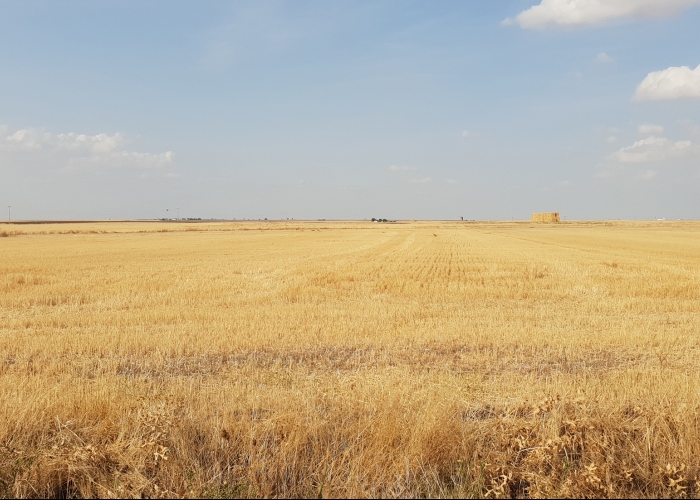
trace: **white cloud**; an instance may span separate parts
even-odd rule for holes
[[[693,145],[691,141],[680,141],[674,142],[662,137],[651,136],[645,139],[637,141],[631,146],[622,148],[612,155],[615,160],[621,163],[641,163],[655,161],[663,161],[673,159],[692,154],[698,154],[698,147]]]
[[[502,23],[507,25],[517,23],[522,29],[542,29],[554,26],[576,26],[600,24],[612,20],[628,18],[654,18],[671,16],[691,6],[700,4],[700,0],[542,0],[540,4],[533,6],[517,15],[514,20],[508,19]]]
[[[408,166],[404,166],[393,165],[389,166],[389,170],[394,173],[405,172],[413,172],[417,171],[417,168]]]
[[[596,60],[601,63],[606,63],[613,62],[614,58],[611,57],[604,52],[601,52],[596,56]]]
[[[151,169],[157,169],[165,167],[173,163],[174,155],[171,151],[157,154],[122,151],[112,153],[69,158],[66,164],[66,169],[71,171],[83,169],[102,168]]]
[[[57,147],[68,150],[87,151],[91,151],[97,153],[105,153],[113,151],[124,142],[123,136],[118,133],[111,136],[103,133],[91,136],[80,134],[68,133],[70,134],[58,134],[53,141]]]
[[[133,168],[142,169],[161,168],[171,164],[175,155],[170,151],[156,154],[130,151],[125,149],[126,141],[122,134],[117,133],[112,135],[103,133],[95,135],[68,133],[55,134],[34,128],[24,128],[15,131],[0,140],[0,153],[21,155],[28,163],[47,164],[70,170],[86,168]]]
[[[639,125],[638,129],[639,133],[647,135],[660,135],[664,133],[664,129],[662,126],[647,124]]]
[[[415,183],[420,183],[420,184],[424,183],[428,183],[432,181],[432,178],[430,177],[424,177],[426,178],[416,179],[412,179],[408,182]]]
[[[700,64],[693,70],[686,66],[676,67],[670,67],[664,70],[649,73],[639,85],[636,90],[634,97],[635,100],[666,100],[686,98],[700,98]]]
[[[21,129],[16,131],[12,134],[6,137],[6,146],[13,147],[22,150],[26,150],[41,149],[42,147],[41,143],[42,139],[41,135],[32,129]]]
[[[692,177],[700,161],[700,146],[688,140],[684,141],[673,141],[667,138],[652,135],[644,139],[639,140],[628,146],[619,149],[608,157],[606,161],[599,165],[599,171],[596,176],[601,179],[626,179],[630,181],[634,179],[648,181],[652,179],[663,178],[662,174],[666,174],[666,181],[670,175],[677,179]]]
[[[606,140],[606,141],[608,144],[612,144],[617,142],[617,138],[614,136],[609,136]]]
[[[54,134],[42,131],[40,129],[28,128],[18,130],[6,137],[5,150],[9,146],[14,146],[19,149],[27,150],[36,149],[55,149],[71,151],[76,151],[100,153],[107,153],[113,151],[124,142],[123,136],[118,133],[113,135],[109,135],[104,133],[90,136],[90,135],[70,133],[66,134]]]

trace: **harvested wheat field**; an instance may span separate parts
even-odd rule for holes
[[[700,488],[700,223],[404,223],[109,223],[0,226],[0,282],[0,495],[24,497],[109,497],[336,496],[386,497],[699,496]]]

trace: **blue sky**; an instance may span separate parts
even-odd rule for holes
[[[24,219],[167,217],[178,207],[182,217],[247,218],[525,219],[534,211],[560,211],[566,219],[700,218],[700,2],[696,0],[572,0],[400,2],[168,2],[0,2],[0,206],[12,205],[13,217]]]

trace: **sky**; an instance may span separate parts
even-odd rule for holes
[[[254,219],[528,219],[533,211],[559,211],[564,219],[700,219],[700,0],[571,0],[283,2],[153,1],[4,1],[0,3],[0,214],[10,206],[12,219],[109,219],[183,217]]]

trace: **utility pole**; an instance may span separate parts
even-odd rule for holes
[[[8,206],[8,222],[12,221],[11,220],[11,206]]]
[[[179,208],[175,209],[177,210],[177,218],[178,222],[180,220],[179,215]]]

